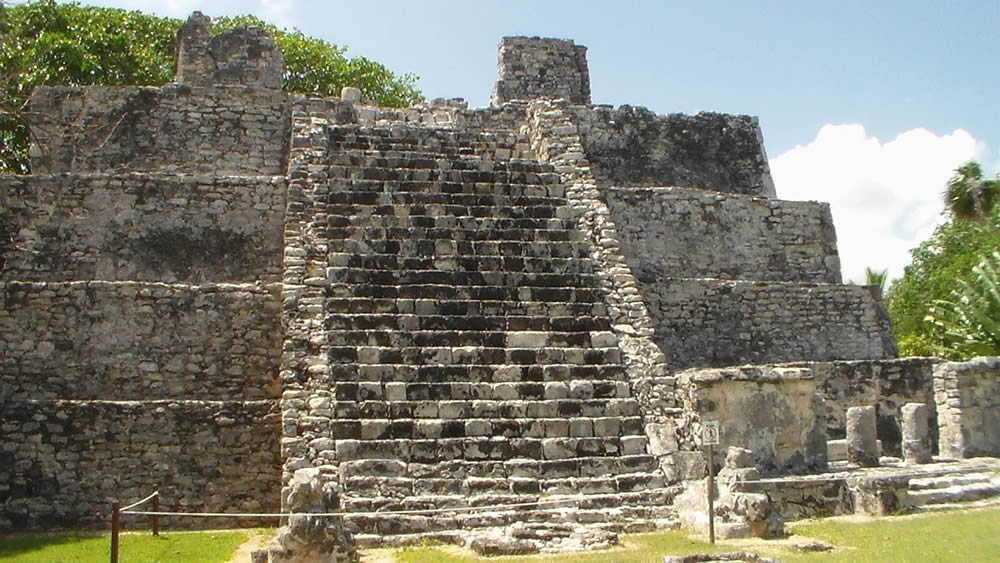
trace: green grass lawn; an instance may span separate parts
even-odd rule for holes
[[[568,563],[572,562],[613,563],[659,563],[664,556],[733,551],[749,551],[791,563],[816,561],[845,562],[977,562],[1000,561],[1000,508],[983,510],[939,513],[904,517],[892,517],[861,521],[839,518],[803,522],[789,527],[794,534],[819,540],[837,546],[832,552],[801,553],[791,548],[788,542],[760,540],[721,542],[713,545],[677,531],[622,536],[622,547],[598,552],[518,557],[483,558],[445,546],[413,547],[396,551],[396,559],[402,563],[460,563],[490,561],[501,563]]]
[[[448,563],[492,561],[499,563],[660,563],[664,554],[681,555],[704,552],[751,551],[792,563],[800,561],[903,562],[955,561],[960,562],[1000,561],[1000,507],[982,510],[949,512],[905,517],[891,517],[861,521],[839,518],[793,523],[789,528],[794,534],[816,539],[837,546],[833,552],[799,553],[790,548],[788,542],[758,540],[721,542],[714,546],[676,531],[621,536],[622,546],[610,550],[581,553],[516,557],[479,558],[470,552],[450,546],[417,546],[395,550],[378,550],[382,556],[390,554],[400,563]],[[157,538],[145,531],[121,535],[121,562],[226,562],[250,535],[261,530],[199,532],[165,532]],[[0,535],[0,562],[99,562],[108,560],[110,544],[109,536],[89,536],[77,534]]]
[[[839,549],[823,554],[803,554],[796,557],[786,557],[787,561],[875,561],[883,563],[920,561],[921,562],[967,562],[1000,561],[1000,509],[983,510],[920,515],[915,517],[887,518],[869,522],[848,522],[840,520],[822,520],[812,521],[795,527],[794,532],[836,545]]]
[[[185,532],[161,532],[161,536],[152,536],[150,532],[123,533],[120,537],[119,561],[123,563],[132,562],[224,562],[229,560],[233,553],[248,538],[248,533],[243,531],[218,531],[197,533]],[[0,562],[48,563],[63,562],[95,562],[110,561],[110,535],[99,536],[75,534],[34,534],[26,535],[0,536]]]

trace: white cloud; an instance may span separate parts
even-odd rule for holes
[[[838,244],[844,280],[863,281],[866,266],[878,269],[888,268],[891,278],[899,277],[910,260],[909,251],[931,235],[935,226],[941,222],[943,205],[941,198],[944,185],[956,167],[967,160],[982,157],[985,148],[967,132],[959,129],[949,134],[939,136],[924,129],[912,129],[885,143],[868,135],[861,124],[835,125],[829,124],[822,127],[814,140],[806,146],[798,146],[771,160],[770,165],[778,197],[783,199],[826,201],[830,203],[838,238]]]

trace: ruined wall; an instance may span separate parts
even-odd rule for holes
[[[58,283],[0,282],[0,400],[56,399],[135,400],[158,398],[180,399],[245,400],[276,398],[281,345],[280,305],[277,286],[266,288],[254,285],[228,285],[183,286],[167,284],[95,281]]]
[[[933,381],[933,368],[940,360],[933,358],[901,358],[897,359],[822,362],[809,362],[798,364],[809,368],[816,378],[818,391],[824,396],[826,415],[826,432],[829,439],[841,439],[846,437],[846,413],[848,408],[856,406],[875,406],[877,419],[877,437],[881,442],[883,455],[902,456],[902,406],[910,402],[920,402],[928,405],[932,447],[937,448],[937,417],[934,400]]]
[[[589,72],[586,57],[586,47],[574,44],[572,40],[520,37],[505,37],[500,42],[498,56],[498,74],[500,78],[494,87],[490,104],[496,106],[512,100],[526,100],[540,98],[564,98],[575,104],[591,104]]]
[[[30,99],[29,112],[33,116],[32,129],[35,136],[31,152],[31,169],[33,174],[50,174],[70,172],[153,171],[226,175],[280,175],[285,173],[290,125],[290,105],[283,91],[233,87],[192,87],[184,85],[168,85],[162,88],[134,87],[39,87]]]
[[[278,511],[280,416],[275,402],[146,401],[130,402],[60,400],[56,401],[0,401],[0,529],[106,527],[110,519],[110,499],[139,500],[158,488],[161,493],[161,509],[172,511],[247,512],[274,512]],[[274,525],[273,520],[213,519],[176,518],[160,521],[169,528],[214,527]],[[144,522],[137,517],[126,517],[126,527]]]
[[[940,452],[942,456],[961,458],[983,456],[1000,456],[1000,357],[979,357],[967,362],[952,362],[942,363],[934,367],[934,395],[937,406],[940,437]]]
[[[841,279],[835,232],[828,204],[796,202],[728,195],[678,188],[604,188],[602,192],[622,241],[622,249],[634,274],[642,281],[667,277],[680,278],[709,278],[840,283]]]
[[[278,89],[282,87],[285,69],[283,55],[268,32],[258,28],[238,27],[211,37],[211,19],[196,10],[180,28],[177,35],[176,53],[176,82],[185,84],[202,86],[225,85],[241,85],[256,88]]]
[[[574,106],[572,110],[575,114],[585,155],[600,186],[671,186],[704,189],[722,192],[771,197],[776,196],[757,118],[748,116],[713,113],[657,115],[644,108],[625,106],[614,109],[608,106]]]
[[[739,368],[690,370],[677,374],[678,391],[685,410],[689,412],[696,427],[705,421],[713,420],[719,422],[720,436],[719,452],[731,445],[753,451],[755,467],[764,475],[799,473],[826,469],[826,441],[820,399],[815,395],[816,385],[810,371],[800,368],[765,368],[748,366]]]
[[[196,283],[247,280],[279,281],[282,264],[282,235],[286,188],[284,177],[221,177],[161,175],[101,175],[0,176],[0,231],[10,233],[9,245],[0,243],[0,279],[59,281],[66,280],[141,280]]]
[[[673,370],[691,367],[720,367],[750,363],[772,363],[802,360],[875,359],[895,357],[896,349],[885,307],[871,289],[862,286],[714,280],[708,279],[658,279],[653,283],[640,281],[640,291],[656,323],[656,340]]]

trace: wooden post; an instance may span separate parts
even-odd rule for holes
[[[714,515],[714,495],[715,491],[714,478],[714,464],[713,447],[710,443],[708,446],[708,489],[707,493],[708,497],[709,536],[710,543],[715,545]]]
[[[119,501],[114,501],[112,504],[112,527],[111,548],[110,559],[111,563],[118,563],[119,559],[119,546],[120,516],[121,509]]]
[[[158,485],[154,494],[152,501],[153,512],[160,512],[160,507]],[[159,515],[155,514],[152,517],[152,534],[155,536],[159,536]]]

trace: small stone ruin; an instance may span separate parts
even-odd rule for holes
[[[1000,455],[1000,359],[955,364],[932,358],[900,358],[878,288],[842,283],[833,222],[827,204],[778,199],[755,117],[714,113],[656,115],[640,107],[592,105],[585,48],[563,39],[505,38],[500,42],[499,73],[490,108],[469,109],[462,100],[435,100],[402,110],[368,105],[352,87],[339,99],[283,92],[283,56],[261,30],[239,29],[212,37],[208,18],[195,12],[179,31],[176,81],[163,87],[40,87],[32,97],[32,175],[0,178],[0,530],[105,526],[111,499],[139,499],[158,487],[163,511],[291,514],[275,546],[257,555],[259,560],[351,560],[356,546],[431,538],[467,543],[491,554],[613,546],[618,532],[703,523],[708,462],[701,432],[707,421],[719,422],[717,518],[734,535],[778,536],[786,519],[861,510],[880,513],[941,499],[941,479],[961,473],[983,499],[1000,492],[994,457]],[[209,520],[170,516],[162,524],[170,528],[275,525],[274,518]]]

